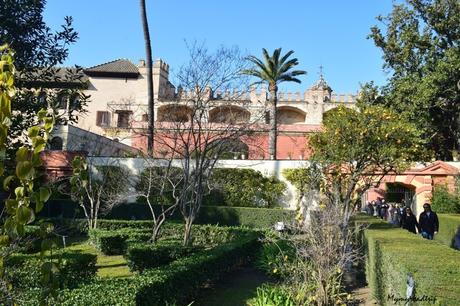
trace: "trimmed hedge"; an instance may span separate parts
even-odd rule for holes
[[[110,230],[92,230],[89,232],[90,240],[101,252],[107,255],[118,255],[125,254],[129,243],[146,242],[151,238],[151,223],[140,221],[128,221],[120,222],[116,221],[112,224],[115,224],[114,228],[122,224],[128,226],[125,228],[113,229],[108,219],[105,225]],[[241,228],[233,227],[222,227],[211,225],[193,225],[192,234],[193,244],[196,245],[209,247],[228,242],[233,240],[237,237],[250,231]],[[165,223],[160,231],[159,236],[159,240],[181,240],[183,236],[184,225],[177,223]]]
[[[73,290],[66,290],[61,293],[61,305],[68,306],[96,306],[117,305],[132,306],[136,305],[143,306],[162,306],[168,303],[180,303],[186,301],[195,294],[204,283],[217,278],[237,265],[247,261],[255,255],[259,246],[257,235],[253,234],[239,240],[216,247],[212,249],[196,253],[192,256],[179,259],[166,266],[149,270],[141,274],[125,279],[108,279],[90,283]]]
[[[140,243],[129,245],[125,257],[128,263],[128,265],[131,271],[145,271],[143,270],[159,267],[168,264],[175,260],[189,255],[198,250],[198,247],[186,247],[182,245],[180,241],[170,241],[154,244],[142,244]]]
[[[438,214],[439,224],[440,228],[438,234],[435,235],[435,240],[450,247],[454,247],[455,237],[460,229],[460,214],[454,215],[456,214]]]
[[[91,230],[89,233],[91,243],[95,245],[97,249],[106,255],[120,255],[125,254],[127,248],[128,242],[136,242],[147,241],[151,238],[151,234],[149,231],[142,229],[135,229],[127,228],[125,229],[120,229],[115,231],[95,230]]]
[[[75,288],[80,284],[89,281],[94,278],[97,270],[96,265],[97,255],[93,254],[66,251],[66,252],[57,253],[48,257],[56,260],[60,260],[59,269],[60,267],[59,278],[59,282],[61,289],[66,288]],[[6,274],[12,283],[14,288],[24,289],[27,290],[40,288],[41,280],[41,267],[42,263],[40,259],[39,255],[14,254],[9,258],[6,264]]]
[[[392,305],[395,301],[391,298],[406,298],[406,283],[407,273],[412,273],[416,286],[416,297],[421,298],[425,296],[429,298],[436,297],[436,305],[456,305],[460,299],[460,271],[457,266],[460,261],[460,253],[437,242],[424,239],[419,236],[395,227],[383,222],[376,222],[370,217],[370,225],[364,234],[366,250],[366,276],[370,287],[374,296],[381,305]]]

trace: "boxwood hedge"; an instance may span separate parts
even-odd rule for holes
[[[460,299],[460,291],[456,290],[460,287],[460,271],[458,267],[460,256],[459,252],[436,241],[427,240],[399,228],[395,228],[384,222],[375,222],[374,218],[369,220],[373,223],[365,230],[364,237],[366,256],[366,276],[374,296],[381,305],[392,305],[397,298],[406,298],[406,282],[408,273],[412,273],[416,288],[416,299],[428,299],[436,305],[456,305]]]
[[[454,247],[455,238],[458,233],[460,229],[460,214],[438,214],[439,222],[439,231],[437,235],[435,235],[435,240],[440,242],[450,247]],[[458,245],[457,248],[460,248]]]
[[[140,274],[124,279],[108,279],[89,283],[73,290],[64,290],[60,296],[62,306],[96,306],[115,305],[132,306],[136,305],[147,306],[160,306],[187,301],[196,294],[197,290],[206,282],[217,278],[234,267],[252,258],[257,252],[259,245],[256,233],[252,233],[240,239],[216,247],[210,250],[201,251],[191,256],[182,258],[172,262],[171,264],[154,269],[149,269]]]

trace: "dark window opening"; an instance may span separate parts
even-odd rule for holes
[[[128,128],[129,126],[130,121],[130,117],[132,114],[132,112],[130,111],[117,111],[118,115],[117,127],[122,128]]]
[[[110,113],[107,111],[97,111],[96,125],[102,127],[109,126],[110,122]]]

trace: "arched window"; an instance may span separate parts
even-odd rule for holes
[[[283,106],[277,108],[277,122],[280,124],[303,124],[305,123],[306,113],[303,111],[295,107]]]
[[[63,142],[62,138],[55,136],[57,137],[53,137],[50,142],[50,150],[54,150],[59,151],[63,149]]]
[[[191,108],[187,106],[183,105],[165,105],[158,108],[157,119],[157,121],[162,122],[186,122],[191,120],[191,117],[193,112]]]
[[[249,111],[243,108],[236,106],[227,105],[225,106],[220,106],[213,109],[209,112],[209,122],[220,123],[234,124],[239,123],[245,123],[249,122],[251,115]]]
[[[246,160],[249,156],[249,148],[247,144],[238,139],[220,139],[222,140],[217,140],[209,144],[209,154],[218,155],[220,159],[235,159],[235,158],[239,159],[244,157]]]

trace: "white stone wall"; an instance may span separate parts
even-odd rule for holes
[[[280,201],[285,209],[296,209],[297,189],[286,180],[282,174],[284,169],[303,167],[308,166],[308,161],[274,160],[222,160],[215,166],[218,168],[229,168],[252,169],[260,172],[265,176],[273,176],[286,183],[287,187],[284,197]],[[100,157],[90,157],[92,165],[99,165],[116,164],[127,169],[129,169],[133,176],[137,176],[148,166],[152,166],[151,161],[141,158],[122,158]],[[182,162],[179,160],[173,160],[173,166],[180,167]],[[166,161],[156,160],[154,162],[155,165],[160,165]]]

